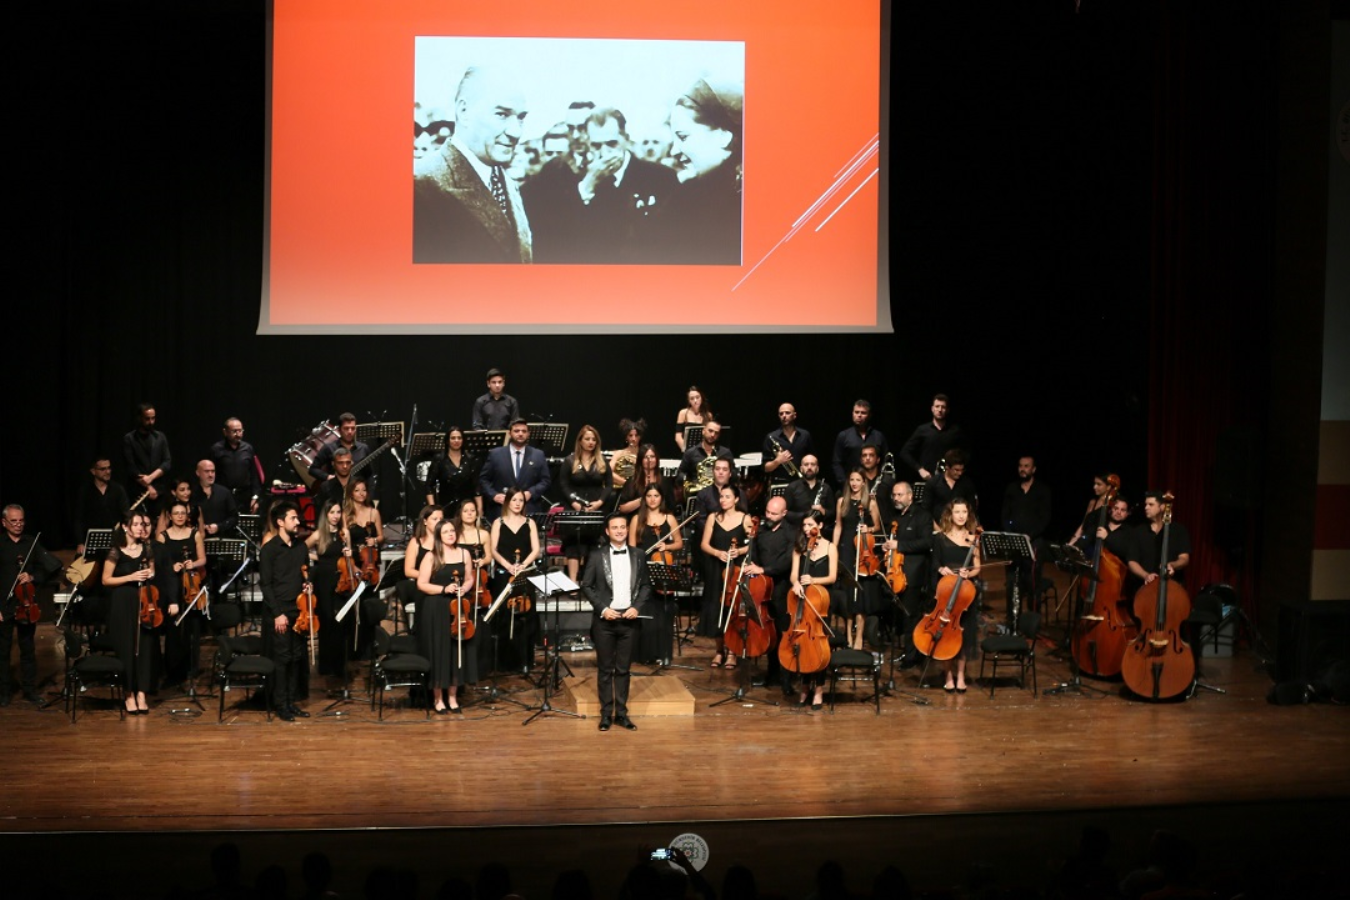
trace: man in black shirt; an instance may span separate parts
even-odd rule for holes
[[[73,520],[77,544],[76,555],[84,555],[83,542],[89,528],[112,528],[119,524],[129,510],[130,502],[126,490],[119,484],[112,482],[110,458],[100,457],[93,461],[91,468],[92,481],[83,481],[78,489]]]
[[[125,462],[127,467],[128,491],[138,499],[144,494],[148,494],[143,507],[153,516],[159,511],[161,495],[168,493],[168,476],[172,462],[168,441],[164,435],[156,429],[156,410],[152,403],[141,403],[138,407],[138,427],[124,436],[123,445]]]
[[[339,416],[339,440],[334,444],[325,444],[316,455],[313,463],[309,469],[309,474],[319,482],[324,482],[336,476],[331,463],[338,448],[347,449],[354,465],[371,453],[367,443],[356,440],[357,424],[355,415],[348,412]]]
[[[1143,509],[1146,521],[1142,523],[1133,531],[1127,560],[1129,571],[1146,585],[1157,579],[1165,563],[1169,576],[1176,578],[1189,565],[1191,546],[1189,534],[1185,526],[1173,521],[1170,526],[1167,560],[1162,559],[1162,542],[1164,503],[1161,492],[1147,492],[1144,498]]]
[[[259,578],[265,613],[264,645],[277,667],[272,679],[273,705],[279,718],[290,723],[298,717],[306,718],[310,715],[296,705],[301,668],[306,657],[305,638],[294,631],[294,623],[299,614],[297,598],[306,584],[305,573],[308,557],[304,543],[297,538],[300,525],[299,510],[293,501],[282,501],[273,506],[269,514],[278,535],[265,544],[259,553]]]
[[[821,477],[819,462],[816,456],[808,454],[802,458],[800,465],[802,477],[789,485],[785,497],[788,509],[787,518],[794,528],[800,528],[802,520],[809,514],[814,513],[824,533],[831,533],[836,506],[834,489]]]
[[[473,430],[503,430],[508,428],[513,421],[521,417],[517,400],[513,397],[504,393],[505,379],[504,375],[499,369],[493,368],[486,373],[488,392],[475,400],[472,411],[471,420]]]
[[[972,511],[978,507],[978,498],[973,480],[965,476],[966,459],[961,450],[952,450],[943,459],[944,471],[933,475],[927,482],[924,497],[924,505],[936,521],[952,500],[959,498],[969,501]]]
[[[767,502],[764,519],[751,543],[751,549],[743,569],[744,574],[749,577],[766,576],[772,579],[774,584],[769,610],[779,634],[783,633],[789,625],[786,602],[790,579],[793,547],[797,536],[797,530],[787,519],[787,502],[781,497],[773,497]],[[771,647],[767,655],[765,684],[779,683],[786,695],[792,695],[791,674],[783,669],[778,660],[777,647]]]
[[[209,460],[201,460],[196,467],[197,483],[194,487],[192,501],[201,512],[205,537],[222,536],[232,536],[237,521],[238,513],[233,494],[215,483],[217,471],[214,463]]]
[[[329,479],[317,485],[315,502],[316,510],[320,511],[330,503],[342,504],[350,481],[350,473],[354,465],[351,452],[346,447],[339,447],[334,450],[331,466],[334,474]]]
[[[950,450],[965,446],[964,437],[959,426],[948,420],[948,397],[944,394],[936,394],[930,407],[931,417],[929,422],[919,425],[904,444],[900,452],[901,461],[918,473],[919,477],[925,481],[930,480],[936,471],[938,462]]]
[[[834,446],[833,461],[833,472],[836,486],[846,484],[848,473],[860,465],[862,448],[869,443],[877,448],[880,456],[884,456],[888,449],[886,439],[883,433],[870,425],[871,403],[864,399],[858,399],[853,406],[852,413],[853,426],[838,433]]]
[[[913,648],[910,636],[927,607],[928,569],[933,543],[933,519],[927,510],[913,502],[912,486],[907,482],[899,481],[891,488],[890,501],[878,504],[887,538],[884,547],[888,551],[904,554],[902,566],[907,582],[906,588],[896,599],[900,616],[896,627],[905,650],[902,660],[903,666],[918,662],[918,652]]]
[[[240,419],[236,417],[231,417],[225,421],[223,431],[224,438],[211,446],[209,457],[216,467],[218,483],[233,494],[237,508],[256,515],[262,491],[263,472],[252,445],[243,440],[244,428]]]
[[[709,516],[715,515],[720,509],[720,493],[722,488],[732,483],[732,460],[729,455],[716,457],[713,466],[713,483],[699,491],[696,497],[695,509],[697,516],[694,521],[695,546],[702,540],[703,530]],[[737,500],[736,508],[743,512],[748,511],[743,495]]]
[[[20,650],[20,680],[24,699],[36,703],[42,701],[36,690],[36,663],[35,644],[36,622],[18,622],[15,617],[18,603],[15,593],[22,585],[42,585],[61,570],[60,563],[36,542],[35,538],[24,534],[25,514],[23,507],[12,503],[3,509],[3,534],[0,538],[0,587],[6,594],[0,602],[0,707],[10,704],[10,654],[16,631]]]
[[[707,465],[704,461],[710,458],[723,458],[732,459],[733,455],[728,447],[716,445],[721,433],[722,424],[710,418],[704,422],[699,444],[686,450],[683,454],[677,475],[687,484],[697,480],[701,464]]]
[[[764,471],[771,484],[787,484],[800,476],[800,462],[807,455],[813,453],[811,433],[796,427],[797,413],[792,403],[782,403],[778,410],[779,428],[765,436],[762,449]]]
[[[893,483],[893,478],[883,473],[881,466],[881,458],[878,448],[870,443],[863,446],[860,455],[860,467],[863,473],[864,485],[872,498],[876,500],[879,506],[885,505]]]
[[[1007,586],[1011,592],[1014,577],[1018,579],[1023,597],[1033,598],[1035,583],[1039,580],[1040,564],[1047,551],[1044,535],[1049,526],[1052,513],[1051,491],[1047,485],[1036,479],[1036,467],[1034,457],[1027,455],[1018,459],[1018,480],[1009,484],[1004,491],[1001,510],[1001,530],[1029,536],[1035,557],[1033,562],[1008,567]],[[1031,607],[1030,603],[1024,601],[1024,605]]]

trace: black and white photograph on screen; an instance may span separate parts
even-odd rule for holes
[[[738,265],[742,258],[744,47],[742,42],[499,38],[420,36],[415,42],[413,263]]]

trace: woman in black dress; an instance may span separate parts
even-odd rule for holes
[[[608,512],[612,497],[609,468],[602,453],[598,431],[593,426],[583,425],[578,431],[573,453],[564,458],[560,471],[560,486],[568,508],[575,512],[599,513]],[[588,551],[601,536],[599,527],[576,528],[563,525],[562,530],[563,551],[566,559],[568,577],[577,582],[581,563]]]
[[[862,650],[864,625],[867,616],[880,614],[885,608],[880,575],[857,579],[855,574],[858,549],[856,538],[882,530],[880,513],[876,502],[866,485],[865,475],[861,469],[855,469],[848,474],[847,485],[837,502],[833,540],[842,566],[859,584],[857,591],[847,590],[843,591],[839,612],[847,620],[850,649]]]
[[[740,497],[739,487],[729,484],[719,490],[719,511],[708,519],[705,525],[700,546],[707,562],[705,569],[705,588],[697,634],[715,638],[716,650],[710,665],[714,668],[722,666],[725,655],[724,631],[719,622],[721,615],[724,584],[729,572],[728,561],[733,564],[748,553],[747,516],[736,508]],[[725,659],[727,670],[736,668],[737,661],[734,655]]]
[[[524,514],[525,492],[517,487],[507,491],[502,516],[493,522],[491,532],[491,556],[497,573],[490,586],[494,597],[498,596],[512,578],[534,564],[541,556],[542,550],[538,530],[533,520]],[[533,660],[535,639],[538,631],[537,613],[519,611],[509,602],[493,616],[492,625],[493,633],[498,639],[503,667],[527,672]],[[528,584],[518,590],[530,592]]]
[[[618,500],[618,511],[634,516],[642,508],[647,487],[655,486],[660,489],[667,503],[673,506],[674,496],[660,470],[660,458],[655,446],[651,444],[642,444],[637,453],[638,463],[633,476],[627,480]]]
[[[451,515],[464,501],[473,501],[481,514],[481,499],[478,495],[477,477],[478,467],[476,460],[464,451],[464,431],[456,425],[447,430],[444,453],[434,461],[428,473],[426,485],[426,504],[440,506],[445,515]]]
[[[175,502],[181,502],[187,505],[189,513],[188,520],[191,527],[200,529],[202,525],[200,508],[192,503],[193,483],[190,479],[183,477],[172,478],[169,494],[161,506],[154,530],[155,535],[161,533],[171,525],[171,504]]]
[[[952,501],[943,512],[934,537],[933,554],[932,594],[939,605],[945,603],[947,598],[936,595],[938,582],[944,576],[958,574],[970,580],[977,579],[980,569],[980,552],[978,542],[978,522],[967,501],[958,499]],[[944,690],[965,693],[967,689],[965,674],[967,660],[978,658],[978,611],[979,597],[962,613],[961,624],[963,630],[961,651],[955,658],[944,663],[946,675]]]
[[[197,673],[197,659],[204,616],[200,610],[195,609],[187,614],[180,625],[175,624],[185,605],[197,597],[183,597],[183,574],[185,570],[205,573],[206,560],[202,532],[190,518],[191,510],[190,503],[175,499],[168,509],[170,526],[159,532],[156,539],[163,564],[159,568],[160,575],[157,581],[168,616],[165,626],[165,681],[178,686]]]
[[[318,515],[316,530],[305,540],[313,561],[312,580],[317,601],[316,607],[320,625],[318,636],[318,673],[322,676],[345,678],[345,665],[355,627],[355,616],[349,613],[340,623],[336,621],[336,615],[349,598],[356,585],[344,593],[339,593],[337,589],[339,580],[338,561],[344,557],[351,559],[352,553],[343,524],[343,510],[341,504],[329,502]]]
[[[467,638],[462,640],[451,629],[451,603],[468,593],[467,574],[470,568],[470,553],[457,545],[457,534],[454,522],[447,519],[441,521],[436,531],[432,550],[424,558],[419,570],[417,586],[424,595],[419,637],[422,652],[431,663],[430,681],[436,714],[461,713],[460,689],[463,684],[476,684],[478,668],[476,641]]]
[[[406,579],[399,582],[396,591],[400,608],[410,624],[409,629],[415,633],[420,615],[421,592],[417,590],[416,584],[422,560],[433,548],[436,530],[444,516],[441,506],[430,504],[421,509],[416,524],[413,539],[406,545],[402,571]]]
[[[658,486],[651,484],[643,496],[644,504],[642,511],[632,517],[629,530],[629,545],[646,555],[649,561],[669,562],[674,560],[674,553],[684,549],[683,538],[676,519],[669,509],[664,495]],[[652,608],[652,618],[641,622],[635,659],[641,662],[668,663],[672,655],[675,600],[668,595],[658,594]],[[659,551],[649,552],[661,539],[665,539]]]
[[[104,586],[112,589],[108,617],[108,632],[117,656],[124,666],[124,696],[128,713],[132,715],[148,714],[146,692],[152,688],[158,643],[153,632],[141,626],[139,589],[155,577],[153,547],[150,542],[151,518],[146,512],[133,511],[127,514],[120,530],[121,543],[111,550],[103,565],[101,580]]]
[[[715,418],[700,389],[695,385],[691,385],[687,391],[686,407],[680,410],[677,416],[677,422],[675,440],[681,454],[686,450],[684,433],[686,425],[701,424],[710,419]]]
[[[834,543],[822,537],[820,525],[814,514],[808,514],[803,520],[801,531],[793,551],[790,581],[799,598],[803,598],[806,585],[814,584],[826,587],[831,597],[831,609],[841,600],[835,586],[839,563],[837,547]],[[808,691],[811,695],[810,704],[813,711],[822,709],[826,670],[802,675],[799,706],[808,705]],[[802,616],[810,616],[815,614],[809,609],[802,608]]]

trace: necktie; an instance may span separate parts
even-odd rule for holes
[[[511,205],[507,192],[503,172],[501,166],[493,166],[491,181],[491,189],[494,197],[508,221],[512,221]]]
[[[515,457],[514,466],[514,474],[518,480],[519,477],[522,461],[521,451],[517,450],[513,452]]]

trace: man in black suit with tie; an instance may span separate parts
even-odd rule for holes
[[[547,460],[542,450],[528,445],[529,427],[525,419],[516,419],[510,423],[510,444],[491,450],[480,472],[479,481],[480,493],[484,498],[484,516],[490,521],[499,515],[507,490],[516,486],[526,492],[526,513],[542,512],[542,496],[551,485],[551,475]]]
[[[531,263],[532,239],[529,221],[514,182],[506,177],[505,169],[512,161],[527,112],[524,93],[515,76],[505,70],[469,67],[460,82],[455,101],[455,129],[453,137],[443,147],[439,161],[428,171],[414,178],[413,263]]]
[[[598,688],[601,705],[600,732],[608,731],[614,723],[628,730],[637,729],[626,713],[630,682],[630,669],[639,617],[646,614],[646,607],[653,595],[645,554],[627,546],[628,524],[626,514],[615,512],[606,517],[605,532],[608,540],[605,546],[592,551],[587,563],[581,586],[596,614],[592,635],[596,648],[599,671]]]

